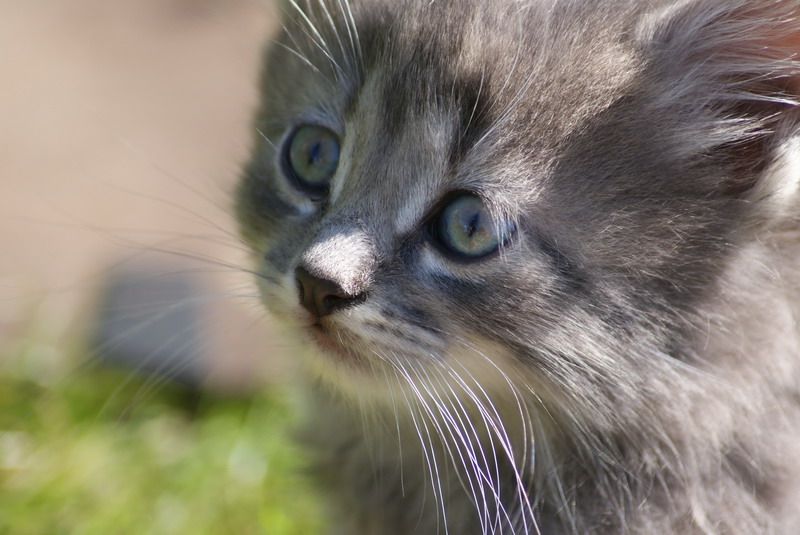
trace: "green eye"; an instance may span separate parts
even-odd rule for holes
[[[495,251],[503,244],[507,242],[516,227],[509,221],[499,223],[492,219],[482,200],[473,194],[464,194],[452,200],[442,211],[435,223],[434,231],[437,239],[447,250],[459,256],[472,259],[484,257]]]
[[[329,182],[338,167],[340,151],[339,139],[333,132],[326,128],[312,125],[303,125],[296,129],[289,139],[284,158],[288,173],[294,180],[297,186],[316,199],[320,199],[327,193]]]

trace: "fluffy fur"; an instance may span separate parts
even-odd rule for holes
[[[253,248],[265,306],[309,343],[303,357],[307,408],[305,440],[317,452],[319,477],[329,489],[338,532],[344,535],[521,534],[793,534],[800,525],[800,378],[798,188],[799,1],[793,0],[291,0],[284,5],[284,30],[267,52],[255,148],[237,196],[242,233]],[[428,223],[454,190],[479,194],[498,220],[514,221],[517,233],[497,254],[469,263],[448,256],[433,244]],[[321,125],[339,134],[343,151],[327,197],[316,201],[293,186],[280,162],[289,132],[300,124]],[[301,307],[295,276],[297,266],[364,297],[357,303],[315,320]]]

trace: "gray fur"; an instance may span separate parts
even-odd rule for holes
[[[307,444],[318,454],[320,479],[329,488],[338,532],[346,535],[631,534],[795,534],[800,528],[800,309],[797,135],[800,25],[798,0],[291,0],[285,3],[284,30],[267,52],[255,148],[237,196],[242,233],[254,249],[265,306],[305,339],[310,321],[299,303],[293,271],[298,265],[367,298],[320,320],[339,350],[334,354],[309,341],[306,358]],[[481,195],[497,218],[515,220],[518,233],[500,253],[476,262],[457,262],[432,245],[426,223],[448,193],[464,190]],[[327,199],[313,203],[281,171],[281,147],[292,127],[309,123],[332,129],[342,137],[342,156]]]

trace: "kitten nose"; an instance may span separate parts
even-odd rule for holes
[[[346,292],[339,285],[332,281],[318,277],[309,272],[306,268],[300,266],[295,269],[295,273],[300,304],[318,319],[335,311],[361,302],[365,296],[364,293],[353,295]]]

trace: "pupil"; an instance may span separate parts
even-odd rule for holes
[[[479,214],[475,214],[469,221],[465,228],[466,233],[468,237],[472,238],[478,226],[480,217]]]
[[[318,142],[311,147],[309,155],[309,162],[308,160],[309,165],[317,165],[319,161],[320,157],[321,149],[321,144]]]

